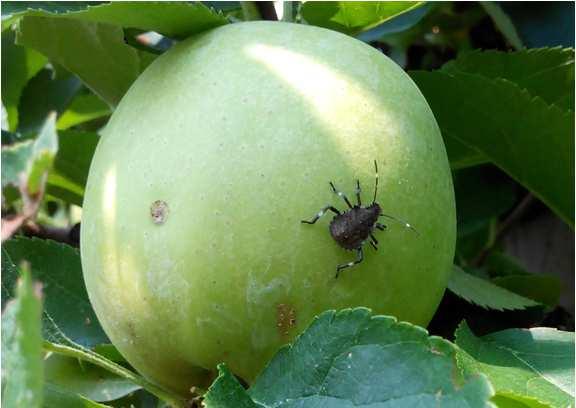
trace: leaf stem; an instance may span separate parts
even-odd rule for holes
[[[171,406],[177,408],[184,408],[187,402],[180,396],[172,392],[158,386],[148,381],[142,377],[123,367],[94,353],[63,345],[53,343],[45,340],[42,345],[45,350],[86,361],[105,369],[119,376],[129,380],[139,385],[162,400],[166,402]]]

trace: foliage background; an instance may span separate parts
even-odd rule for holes
[[[508,350],[521,345],[519,331],[497,332],[502,329],[541,326],[574,332],[574,4],[570,2],[493,3],[462,2],[416,3],[350,3],[344,2],[284,3],[275,9],[271,2],[138,3],[72,2],[2,2],[2,215],[3,401],[14,406],[156,406],[168,401],[179,405],[174,396],[133,373],[101,329],[86,297],[77,251],[83,191],[90,162],[102,128],[127,88],[150,63],[178,40],[219,25],[253,19],[278,19],[327,27],[355,37],[382,51],[409,72],[428,100],[442,129],[453,172],[458,211],[458,240],[453,279],[428,331],[454,342],[469,353],[458,359],[466,387],[452,390],[453,396],[482,404],[488,398],[500,407],[561,406],[573,396],[573,370],[551,382],[553,387],[537,394],[525,390],[526,381],[539,381],[524,366],[516,384],[489,365],[483,365],[483,352],[495,359],[490,343],[502,344],[510,332],[515,340]],[[225,369],[205,401],[208,406],[227,406],[232,401],[271,406],[282,398],[282,389],[273,395],[262,391],[264,382],[274,390],[274,364],[283,357],[279,355],[248,395]],[[431,340],[412,326],[406,336],[417,338],[424,354],[440,348],[444,363],[456,360],[452,344]],[[573,361],[573,340],[555,332],[532,332],[535,337],[557,345],[558,358]],[[340,312],[334,320],[371,322],[364,310]],[[485,373],[496,393],[483,380],[473,383],[468,373]],[[444,378],[424,363],[413,372]],[[527,359],[543,373],[557,368]],[[372,392],[386,388],[386,383],[368,383]],[[362,349],[383,345],[387,340],[381,338]],[[297,368],[299,362],[288,357],[287,364]],[[335,390],[351,382],[343,377]],[[394,330],[401,330],[392,323],[381,323]],[[354,401],[352,388],[344,397]],[[401,352],[407,344],[401,342],[396,345]],[[346,334],[335,330],[334,339]]]

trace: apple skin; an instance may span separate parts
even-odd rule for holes
[[[317,27],[277,22],[251,22],[227,25],[183,41],[155,61],[130,88],[108,123],[91,165],[84,202],[81,243],[84,276],[92,304],[108,336],[128,361],[146,377],[185,396],[191,386],[207,386],[220,362],[250,383],[278,349],[298,335],[322,310],[361,306],[423,326],[429,322],[445,290],[453,259],[455,240],[455,204],[450,170],[441,135],[427,102],[407,75],[382,53],[350,37]],[[329,234],[330,212],[314,225],[301,224],[329,203],[344,211],[345,203],[329,189],[330,179],[353,200],[356,178],[363,184],[363,204],[371,203],[374,185],[374,160],[378,161],[380,182],[377,200],[385,213],[406,220],[418,230],[418,235],[396,222],[382,219],[389,229],[375,233],[380,243],[378,252],[365,245],[365,261],[335,277],[336,265],[355,259],[356,254],[339,247]]]

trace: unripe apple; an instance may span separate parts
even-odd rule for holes
[[[147,378],[185,395],[191,386],[207,386],[218,363],[225,362],[234,373],[251,383],[279,347],[295,338],[322,310],[361,306],[423,326],[429,322],[445,289],[452,262],[455,240],[455,205],[450,171],[443,142],[432,112],[416,86],[401,69],[381,53],[362,42],[335,32],[310,26],[271,22],[251,22],[226,25],[179,43],[154,62],[131,87],[110,119],[93,159],[85,196],[81,243],[83,270],[91,301],[107,334],[127,360]],[[314,225],[301,224],[329,203],[344,211],[346,203],[329,189],[330,180],[355,203],[355,180],[361,182],[363,205],[373,202],[376,160],[379,167],[379,188],[376,200],[385,212],[413,225],[417,233],[390,219],[380,218],[389,228],[374,233],[379,242],[379,250],[364,245],[364,261],[335,275],[337,265],[354,260],[357,254],[339,247],[327,229],[334,214],[328,213]]]

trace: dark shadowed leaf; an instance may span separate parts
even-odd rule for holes
[[[24,89],[20,100],[19,111],[19,122],[18,131],[25,135],[32,134],[40,129],[49,112],[56,112],[58,116],[64,112],[82,86],[78,78],[71,76],[61,79],[54,79],[54,71],[47,69],[43,69],[33,78],[28,83]]]
[[[523,48],[523,43],[512,21],[508,15],[497,2],[489,1],[484,1],[479,3],[485,10],[487,14],[491,17],[495,25],[500,31],[511,46],[518,50]]]
[[[456,344],[464,351],[457,354],[459,366],[467,373],[483,373],[489,378],[497,393],[529,397],[554,407],[568,407],[574,403],[574,333],[547,328],[521,329],[510,329],[477,338],[464,322],[456,332]]]
[[[429,102],[441,128],[450,155],[449,139],[454,139],[479,151],[520,183],[530,190],[566,221],[572,225],[574,220],[574,116],[554,106],[548,106],[542,98],[534,97],[510,81],[499,79],[491,79],[478,75],[459,72],[455,73],[414,71],[411,75]]]
[[[484,51],[478,50],[459,55],[457,59],[449,62],[442,67],[442,71],[451,72],[466,72],[480,75],[490,78],[503,78],[515,83],[520,87],[526,89],[531,95],[540,97],[550,104],[554,104],[564,109],[574,110],[574,50],[557,47],[525,50],[517,52],[504,52],[493,50]]]
[[[492,392],[490,386],[483,377],[461,377],[455,369],[454,348],[450,343],[437,337],[429,337],[425,330],[407,323],[399,323],[392,317],[371,315],[369,309],[357,308],[338,312],[328,311],[317,317],[306,331],[291,345],[280,350],[265,370],[257,379],[248,393],[257,406],[268,407],[294,407],[317,406],[343,407],[393,404],[394,407],[434,407],[439,405],[447,407],[487,407]],[[221,371],[221,375],[206,395],[207,401],[214,401],[216,407],[235,407],[236,401],[242,398],[243,406],[252,407],[234,378],[225,370]]]
[[[15,44],[15,33],[11,30],[2,34],[1,65],[1,75],[3,79],[1,83],[1,92],[2,102],[7,112],[7,118],[9,126],[9,130],[14,131],[18,128],[18,106],[23,89],[30,79],[35,76],[38,72],[46,63],[46,58],[38,52]]]
[[[484,266],[488,272],[489,276],[494,278],[498,277],[527,275],[531,274],[525,268],[521,266],[517,260],[511,256],[500,251],[492,251],[486,258],[484,262]]]
[[[34,278],[44,283],[45,303],[43,325],[44,338],[55,342],[54,323],[70,339],[84,346],[90,347],[102,343],[110,343],[100,326],[89,301],[83,280],[79,253],[77,249],[54,241],[31,238],[17,237],[3,243],[2,255],[16,264],[24,260],[30,263]],[[2,275],[3,286],[9,291],[14,284],[16,277]]]
[[[300,10],[303,17],[309,24],[323,27],[353,35],[372,28],[406,12],[422,5],[422,2],[397,2],[393,1],[385,2],[371,2],[339,1],[327,2],[325,1],[305,2]]]
[[[2,314],[2,404],[7,407],[15,407],[38,408],[42,406],[42,385],[43,379],[42,356],[41,321],[41,313],[42,309],[39,291],[33,284],[30,272],[27,266],[23,265],[21,278],[17,285],[15,298],[7,304]]]
[[[457,207],[458,236],[462,236],[489,222],[492,218],[496,218],[512,208],[517,200],[517,185],[504,174],[493,166],[487,165],[457,170],[453,172],[453,178]]]
[[[478,277],[466,272],[455,264],[448,285],[448,289],[460,297],[472,303],[485,308],[500,310],[517,310],[539,305],[540,304],[532,300],[516,294],[497,285],[485,279]]]
[[[499,2],[502,8],[508,14],[525,46],[529,48],[553,46],[574,47],[574,32],[575,28],[574,17],[574,2],[535,2],[528,5],[522,2]]]

